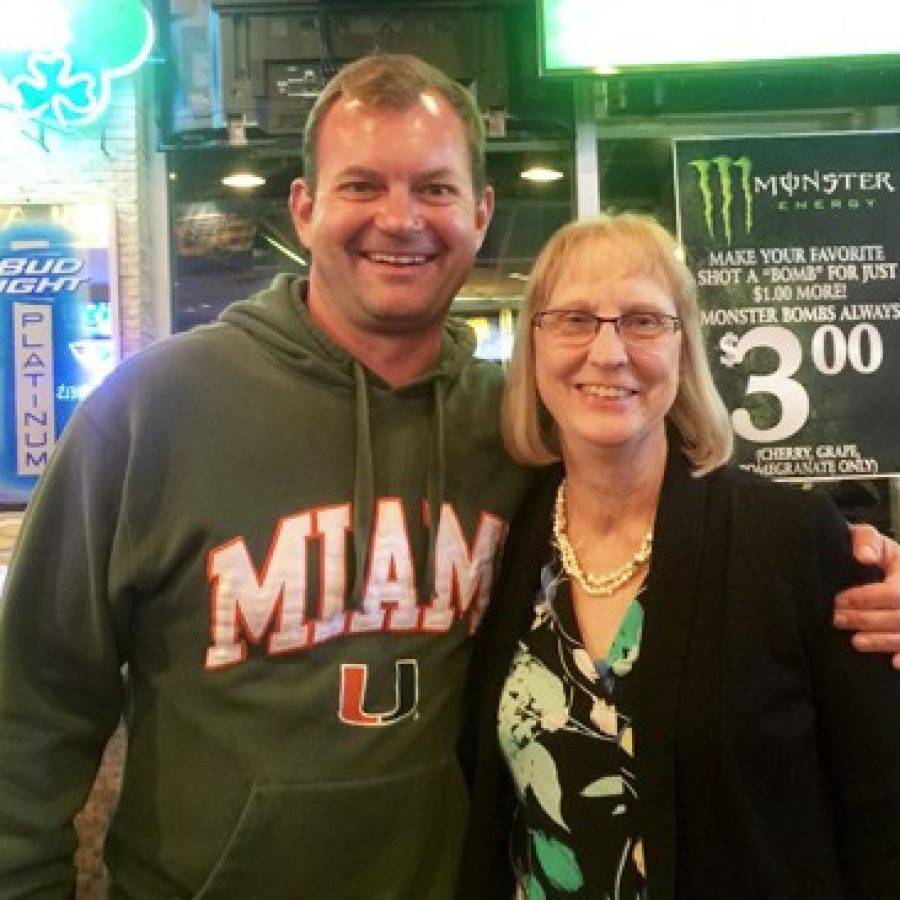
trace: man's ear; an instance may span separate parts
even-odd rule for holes
[[[492,186],[487,185],[484,189],[480,197],[476,199],[476,229],[478,233],[478,249],[482,246],[489,225],[491,221],[494,209],[494,191]]]
[[[298,238],[303,246],[309,249],[309,235],[314,203],[313,195],[305,179],[297,178],[292,181],[289,196],[289,208],[291,216]]]

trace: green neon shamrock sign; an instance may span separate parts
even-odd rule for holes
[[[148,56],[154,40],[152,21],[141,0],[4,0],[0,6],[0,111],[56,129],[67,130],[95,122],[109,106],[113,81],[136,70]]]

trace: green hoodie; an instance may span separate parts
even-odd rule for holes
[[[496,415],[502,375],[494,365],[472,359],[474,341],[466,326],[450,321],[435,369],[413,383],[394,390],[348,355],[313,324],[293,280],[280,276],[269,290],[229,308],[216,323],[162,342],[124,363],[77,411],[31,501],[0,610],[0,897],[64,897],[72,884],[73,816],[86,797],[105,741],[124,713],[129,737],[123,791],[105,848],[115,898],[440,900],[451,896],[467,799],[454,754],[471,636],[486,605],[500,547],[529,477],[501,451]]]

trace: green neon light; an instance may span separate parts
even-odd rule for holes
[[[134,72],[148,56],[154,41],[152,21],[141,0],[1,0],[0,5],[0,112],[10,113],[20,120],[35,122],[57,129],[67,130],[95,122],[109,106],[114,80]]]

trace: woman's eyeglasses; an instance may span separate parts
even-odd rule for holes
[[[589,343],[598,333],[604,323],[611,323],[623,342],[632,345],[646,344],[679,330],[682,323],[677,316],[653,312],[630,312],[614,317],[603,317],[583,310],[565,309],[554,309],[540,312],[532,316],[532,323],[556,340],[572,344]]]

